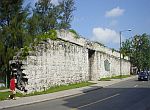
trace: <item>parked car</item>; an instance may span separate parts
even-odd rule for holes
[[[146,80],[146,81],[150,80],[150,72],[148,71],[142,71],[138,73],[138,80]]]

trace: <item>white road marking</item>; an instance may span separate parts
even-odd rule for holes
[[[138,87],[138,85],[133,86],[136,87]]]
[[[121,94],[116,94],[114,95],[113,95],[109,97],[96,101],[82,106],[77,107],[77,109],[78,109],[88,106],[101,102],[112,98],[117,96]]]

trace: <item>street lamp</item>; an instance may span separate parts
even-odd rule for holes
[[[131,31],[131,29],[127,29],[129,30],[124,30],[119,32],[120,36],[120,78],[122,78],[122,63],[121,60],[122,62],[121,57],[121,50],[122,38],[121,40],[122,37],[121,36],[122,32]]]

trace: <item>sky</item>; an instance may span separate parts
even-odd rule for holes
[[[104,44],[106,46],[110,48],[120,49],[119,48],[119,43],[120,39],[119,36],[119,32],[122,31],[121,38],[122,36],[122,41],[124,41],[129,38],[140,34],[146,33],[150,35],[150,0],[75,0],[75,5],[76,9],[73,13],[74,18],[72,22],[71,23],[72,29],[76,30],[81,36],[87,39],[89,39],[93,41],[97,41]],[[56,5],[58,0],[53,0],[53,3]],[[124,31],[129,29],[133,30],[131,31]],[[34,2],[38,0],[33,0]]]

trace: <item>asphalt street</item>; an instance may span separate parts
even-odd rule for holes
[[[12,108],[2,109],[5,110],[150,110],[150,81],[137,81],[137,79],[132,79],[130,80],[124,81],[107,87],[86,93],[68,97],[42,102],[29,105],[26,105]]]

